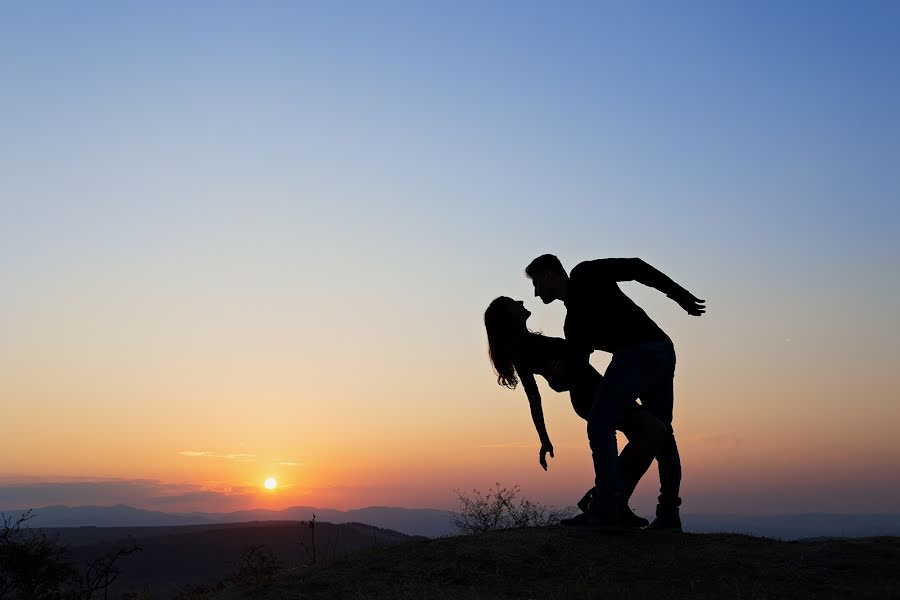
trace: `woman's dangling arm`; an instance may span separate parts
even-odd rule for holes
[[[540,394],[533,374],[529,372],[519,373],[520,380],[528,398],[533,422],[541,443],[541,447],[539,455],[539,463],[544,470],[547,470],[547,465],[546,456],[549,452],[550,458],[554,457],[553,447],[547,432],[543,414]]]

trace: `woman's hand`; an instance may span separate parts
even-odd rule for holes
[[[542,468],[546,471],[548,467],[546,456],[549,452],[550,457],[553,458],[554,456],[554,452],[552,444],[548,441],[543,443],[541,447],[540,452],[539,462]]]

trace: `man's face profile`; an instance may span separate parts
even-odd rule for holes
[[[534,288],[534,295],[541,298],[542,301],[546,304],[553,302],[556,298],[554,291],[553,278],[552,274],[546,271],[534,275],[532,281]]]

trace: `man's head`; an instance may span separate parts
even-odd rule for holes
[[[534,287],[534,295],[541,298],[544,303],[548,304],[555,300],[565,300],[568,275],[557,257],[551,254],[545,254],[534,259],[525,269],[526,276],[531,279]]]

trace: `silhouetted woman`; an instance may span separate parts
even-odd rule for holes
[[[545,426],[540,395],[534,375],[541,375],[555,392],[569,391],[573,408],[580,417],[587,420],[595,395],[596,386],[602,377],[590,364],[587,355],[574,355],[566,340],[531,332],[525,323],[531,314],[524,306],[524,302],[501,296],[491,302],[484,315],[489,345],[490,359],[497,374],[500,385],[513,389],[521,381],[530,405],[532,418],[541,442],[539,464],[547,470],[546,454],[553,456],[553,448]],[[620,427],[628,440],[619,457],[624,489],[620,510],[620,520],[623,525],[633,527],[647,526],[648,521],[634,514],[627,504],[638,482],[652,462],[658,444],[665,431],[664,424],[635,402]],[[584,511],[589,507],[592,490],[577,505]]]

